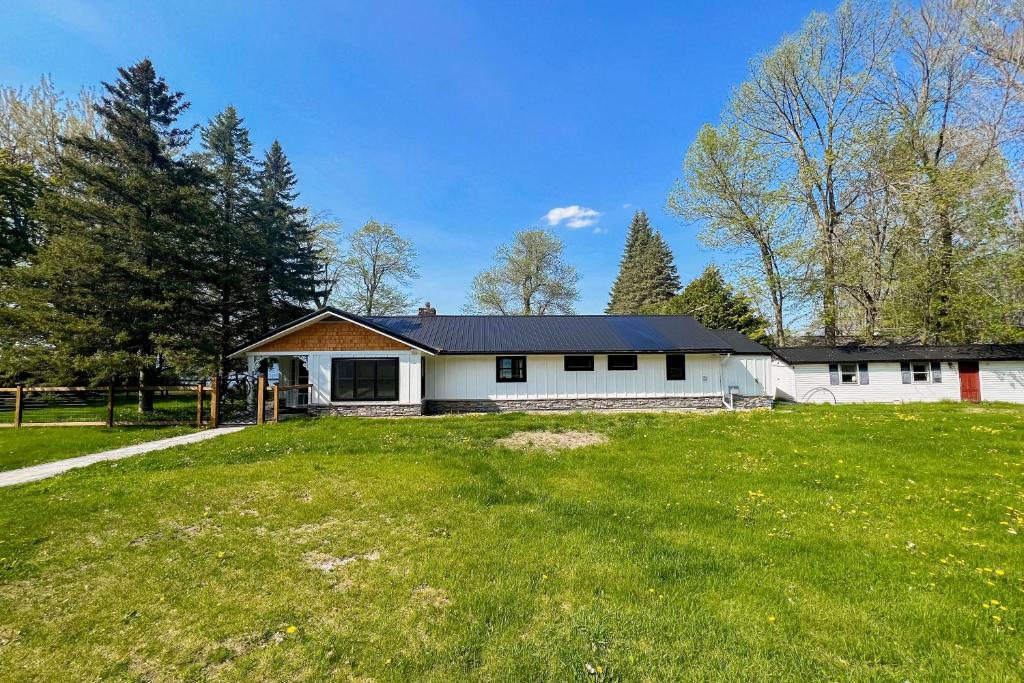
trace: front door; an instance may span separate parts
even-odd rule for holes
[[[979,370],[979,364],[975,361],[961,361],[959,364],[959,373],[961,397],[961,401],[968,401],[977,402],[981,400],[981,394]]]

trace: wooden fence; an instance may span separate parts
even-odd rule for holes
[[[217,382],[215,378],[209,386],[202,382],[188,385],[160,385],[136,387],[109,386],[97,387],[37,386],[0,387],[0,427],[57,426],[113,426],[117,424],[193,424],[198,427],[220,424]],[[153,410],[139,411],[136,402],[140,392],[147,392],[153,403]]]

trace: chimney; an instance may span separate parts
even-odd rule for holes
[[[432,307],[429,301],[426,301],[425,306],[418,308],[418,316],[436,316],[437,313],[435,308]]]

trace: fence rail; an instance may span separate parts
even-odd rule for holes
[[[0,387],[0,427],[59,426],[107,426],[137,424],[151,425],[168,424],[194,424],[199,427],[218,424],[216,380],[209,387],[206,383],[141,386],[110,386],[88,387],[52,386],[30,386]]]
[[[88,426],[194,424],[198,427],[219,425],[223,422],[254,422],[260,425],[281,420],[282,409],[293,412],[296,408],[296,396],[313,388],[313,384],[269,385],[265,374],[260,374],[254,379],[236,378],[220,388],[217,379],[187,384],[170,384],[146,386],[107,386],[91,387],[18,385],[14,387],[0,387],[0,427],[63,426]]]

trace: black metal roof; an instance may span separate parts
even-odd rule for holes
[[[772,355],[771,349],[749,338],[738,330],[730,329],[723,330],[713,330],[714,334],[719,337],[738,354],[747,355]]]
[[[254,340],[234,351],[231,355],[240,355],[272,338],[289,333],[293,328],[325,318],[347,319],[419,348],[438,354],[531,354],[700,352],[715,353],[769,354],[770,350],[734,330],[710,331],[690,316],[671,315],[487,316],[463,315],[420,316],[358,316],[331,306],[309,313]]]
[[[690,316],[632,316],[610,315],[546,316],[441,316],[407,316],[367,317],[363,319],[398,336],[410,338],[443,354],[495,354],[586,353],[648,353],[672,351],[691,352],[733,352],[732,346],[721,337],[705,328]]]
[[[773,349],[779,357],[791,364],[807,364],[864,361],[892,362],[896,361],[925,360],[947,361],[962,360],[1024,360],[1024,344],[971,344],[954,346],[911,345],[869,346],[858,345],[836,346],[781,347]]]

